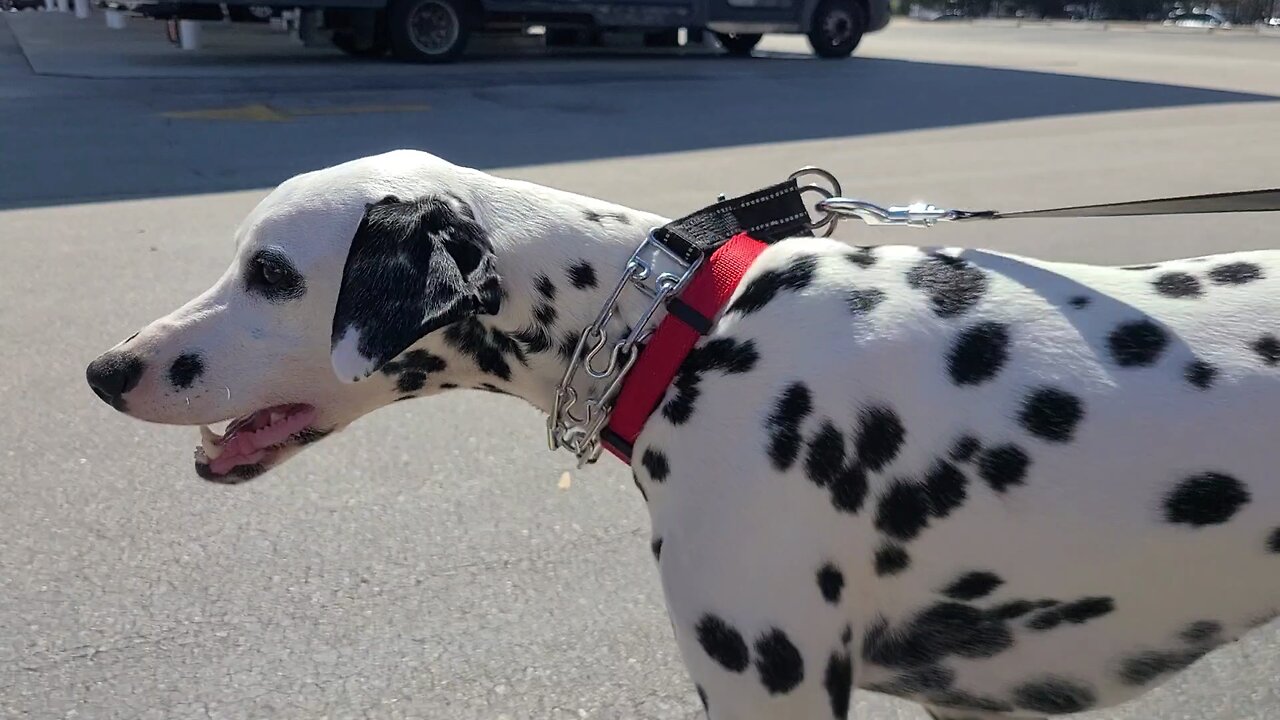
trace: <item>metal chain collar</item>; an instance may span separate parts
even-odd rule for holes
[[[595,319],[581,334],[564,374],[557,387],[552,409],[547,420],[547,440],[551,450],[566,448],[578,458],[578,468],[596,462],[602,451],[601,434],[608,423],[623,382],[655,329],[654,316],[669,298],[680,293],[701,266],[702,257],[689,264],[657,240],[655,227],[632,253],[619,279]],[[856,217],[872,225],[904,225],[926,227],[940,220],[952,219],[946,211],[924,204],[884,209],[867,202],[842,197],[841,185],[834,175],[820,168],[806,167],[791,174],[788,179],[795,180],[807,175],[815,175],[831,184],[831,190],[815,183],[798,187],[800,193],[815,193],[823,197],[814,208],[824,216],[808,224],[811,231],[826,228],[821,237],[830,237],[841,217]],[[647,307],[635,324],[618,337],[609,337],[608,325],[615,317],[621,295],[630,285],[649,299]],[[581,372],[596,381],[600,390],[581,397],[575,383]]]

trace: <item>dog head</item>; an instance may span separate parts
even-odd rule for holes
[[[118,411],[150,423],[201,426],[202,442],[196,451],[196,471],[201,477],[222,482],[246,481],[287,460],[306,446],[422,386],[427,375],[445,370],[445,361],[419,344],[449,324],[497,312],[501,295],[491,239],[469,205],[482,175],[420,152],[397,151],[295,176],[271,192],[239,226],[233,262],[211,288],[164,318],[158,319],[90,363],[85,374],[94,392]],[[229,420],[221,436],[207,426]]]

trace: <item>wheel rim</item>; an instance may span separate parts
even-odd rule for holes
[[[426,0],[417,5],[409,15],[408,27],[410,40],[417,49],[425,54],[436,55],[444,53],[451,49],[457,41],[460,31],[459,19],[453,8],[445,3],[432,0]]]
[[[824,18],[823,27],[823,32],[829,46],[836,47],[846,43],[854,36],[854,17],[847,11],[842,9],[833,10]]]

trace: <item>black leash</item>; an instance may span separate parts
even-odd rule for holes
[[[1103,217],[1250,212],[1271,212],[1280,211],[1280,188],[1273,189],[1194,195],[1169,198],[1004,213],[998,212],[956,219],[988,219],[1064,217]]]
[[[814,227],[831,226],[826,235],[834,229],[835,219],[842,216],[857,217],[871,225],[901,225],[928,227],[939,222],[1036,218],[1075,218],[1141,216],[1280,211],[1280,188],[1195,195],[1178,197],[1011,212],[995,211],[974,211],[943,209],[925,203],[884,208],[868,202],[839,196],[827,197],[816,204],[817,211],[828,213],[827,217],[815,223]]]

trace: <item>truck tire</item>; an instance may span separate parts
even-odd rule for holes
[[[391,0],[387,12],[387,34],[392,55],[400,61],[426,63],[445,63],[457,60],[465,50],[475,21],[470,5],[462,0]]]
[[[817,57],[827,59],[846,58],[851,55],[860,42],[867,26],[867,14],[864,7],[855,0],[820,0],[813,12],[808,38],[814,53]]]
[[[738,57],[749,56],[754,48],[762,39],[762,34],[756,33],[737,33],[731,34],[716,32],[715,36],[727,54]]]

